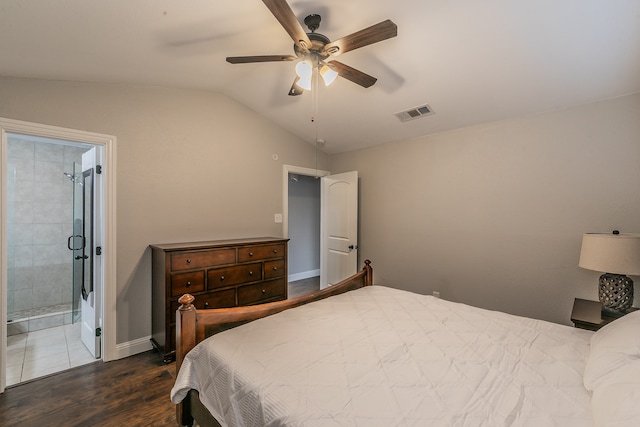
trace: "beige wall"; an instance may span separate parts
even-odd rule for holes
[[[117,344],[151,335],[151,258],[148,244],[266,235],[282,236],[282,225],[274,223],[274,213],[282,212],[282,164],[315,168],[315,148],[226,96],[210,92],[99,84],[75,83],[24,79],[0,78],[0,117],[28,121],[113,135],[117,136]],[[320,152],[318,167],[328,169],[327,157]]]
[[[361,182],[361,258],[372,258],[377,283],[428,293],[439,289],[443,298],[568,324],[573,297],[596,298],[597,273],[577,268],[581,234],[587,231],[640,231],[640,94],[585,106],[513,120],[497,122],[333,156],[331,170],[336,173],[357,168]],[[118,136],[117,247],[117,344],[150,335],[150,243],[281,234],[281,225],[273,223],[273,214],[282,210],[282,164],[315,168],[314,148],[222,94],[185,90],[0,78],[0,117],[30,121]],[[326,156],[320,154],[319,169],[329,169]]]
[[[427,294],[437,289],[443,298],[570,325],[570,312],[574,297],[596,299],[599,273],[581,269],[577,266],[582,234],[586,232],[608,232],[616,228],[626,232],[640,232],[640,93],[576,108],[512,120],[507,120],[333,156],[331,170],[336,173],[349,170],[359,170],[361,194],[360,211],[361,257],[373,260],[375,282]]]

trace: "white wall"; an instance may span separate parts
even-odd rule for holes
[[[573,297],[597,299],[597,273],[577,268],[581,233],[589,231],[611,231],[614,227],[626,232],[640,232],[640,93],[578,108],[488,124],[333,156],[331,172],[360,171],[360,255],[373,261],[376,282],[426,293],[439,290],[444,298],[568,324]],[[315,168],[315,149],[224,95],[198,91],[6,78],[0,78],[0,117],[17,119],[114,135],[118,138],[117,240],[117,344],[148,336],[151,327],[149,243],[282,234],[281,224],[274,224],[273,215],[282,211],[282,164]],[[318,168],[328,170],[327,157],[320,153]]]
[[[316,149],[228,97],[217,93],[162,88],[4,78],[0,78],[0,117],[115,135],[118,143],[117,208],[117,343],[126,343],[151,334],[151,258],[148,244],[225,238],[282,235],[282,225],[274,223],[274,213],[282,213],[282,164],[315,168]],[[319,152],[319,167],[327,169],[327,157]]]
[[[567,110],[496,122],[332,156],[332,173],[358,169],[361,188],[360,259],[371,258],[375,282],[427,294],[437,289],[443,298],[497,310],[568,324],[574,297],[597,299],[597,281],[600,273],[584,270],[577,267],[582,233],[587,232],[609,232],[615,228],[625,232],[640,232],[640,93]]]

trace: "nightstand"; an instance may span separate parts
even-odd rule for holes
[[[612,313],[604,311],[600,302],[575,298],[571,316],[571,320],[576,328],[578,328],[595,331],[598,330],[607,324],[631,312],[638,310],[638,308],[632,307],[620,313]]]

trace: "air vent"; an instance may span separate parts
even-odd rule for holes
[[[434,114],[434,112],[429,105],[426,104],[421,106],[417,107],[401,112],[394,114],[403,122],[412,120],[429,115]]]

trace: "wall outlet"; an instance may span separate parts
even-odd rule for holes
[[[275,223],[282,223],[283,221],[283,215],[281,214],[274,214],[274,217]]]
[[[437,298],[440,298],[440,292],[438,291],[433,291],[433,296]]]

